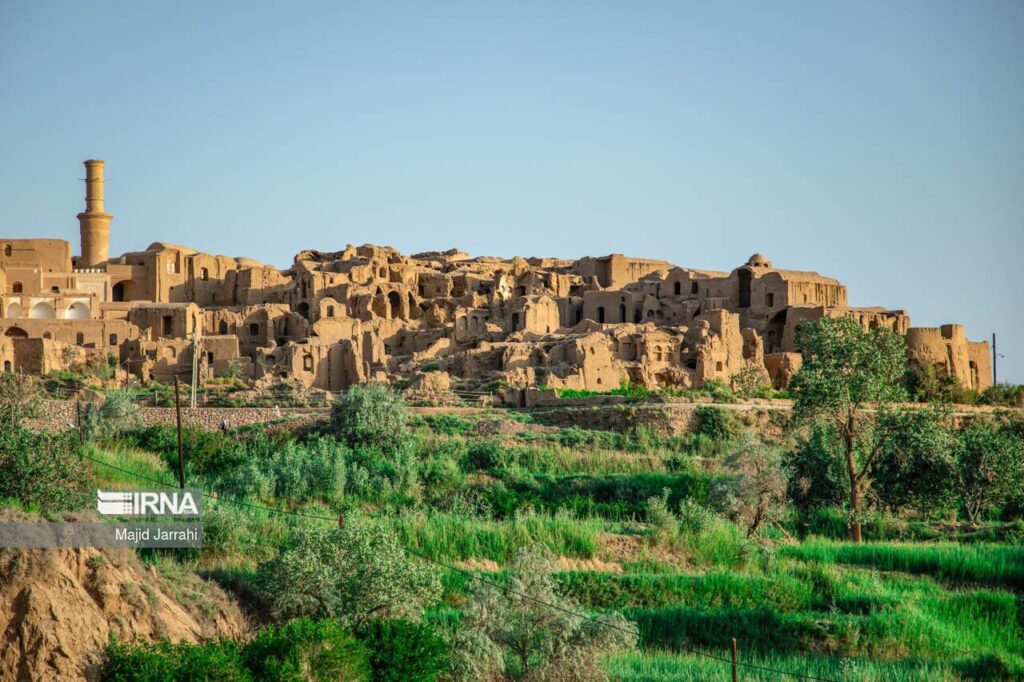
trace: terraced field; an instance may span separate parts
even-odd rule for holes
[[[751,445],[741,422],[711,414],[707,428],[685,437],[663,438],[645,429],[626,434],[536,425],[526,415],[484,412],[468,416],[434,414],[412,418],[407,439],[397,450],[344,450],[344,472],[302,468],[342,445],[323,435],[257,428],[225,443],[219,435],[189,433],[189,480],[216,494],[206,518],[207,545],[200,553],[150,556],[158,568],[184,564],[231,587],[244,601],[257,562],[273,557],[295,523],[331,523],[307,517],[367,519],[396,531],[407,549],[457,569],[443,571],[444,596],[425,614],[429,622],[457,621],[475,575],[502,584],[506,567],[522,547],[541,548],[551,558],[559,593],[587,614],[620,613],[639,628],[639,649],[605,657],[605,671],[618,680],[726,680],[730,640],[737,639],[743,679],[783,679],[782,672],[835,680],[948,680],[1023,674],[1024,648],[1020,591],[1024,583],[1024,550],[1020,523],[963,532],[959,541],[936,542],[937,525],[876,516],[865,525],[871,542],[859,547],[841,540],[842,518],[838,510],[822,510],[808,519],[788,508],[752,534],[713,509],[724,482],[734,475],[726,465],[730,451]],[[98,445],[90,451],[96,476],[106,485],[142,476],[173,482],[174,446],[169,433],[157,427]],[[306,515],[299,517],[246,507],[242,503]]]

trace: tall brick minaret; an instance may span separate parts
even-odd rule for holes
[[[104,268],[109,258],[109,227],[112,216],[104,211],[104,170],[105,162],[101,160],[88,160],[84,162],[86,169],[86,210],[76,216],[80,222],[81,252],[78,268]]]

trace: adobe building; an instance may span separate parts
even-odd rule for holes
[[[161,383],[191,376],[193,363],[204,379],[234,373],[256,380],[291,380],[311,388],[337,392],[359,382],[412,380],[420,386],[424,370],[439,374],[430,384],[471,383],[523,388],[545,386],[605,391],[626,381],[649,388],[694,388],[714,379],[728,383],[746,367],[765,372],[776,387],[784,386],[800,366],[794,335],[800,324],[827,316],[849,316],[867,329],[886,328],[906,338],[910,367],[956,378],[964,387],[980,391],[992,383],[988,343],[968,341],[960,325],[914,329],[905,310],[849,307],[845,285],[814,272],[779,269],[758,253],[730,272],[707,271],[617,254],[576,260],[475,257],[456,249],[407,256],[390,247],[349,245],[337,252],[306,250],[298,253],[286,271],[248,259],[202,253],[184,246],[157,241],[143,250],[110,257],[109,240],[113,218],[104,204],[104,161],[88,160],[86,165],[86,207],[79,215],[81,256],[63,239],[0,239],[0,359],[4,370],[44,373],[97,357],[114,358],[122,375]]]

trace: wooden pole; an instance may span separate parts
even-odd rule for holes
[[[180,390],[180,382],[179,377],[175,374],[175,401],[177,429],[178,456],[179,470],[179,482],[181,490],[185,488],[184,458],[181,411]]]
[[[731,656],[732,678],[732,682],[738,682],[737,653],[737,642],[735,638],[731,638]]]
[[[76,400],[76,410],[77,426],[79,438],[80,443],[84,443],[84,433],[82,427],[82,416],[81,405],[80,400]]]
[[[996,334],[992,333],[992,370],[993,386],[998,385],[998,370],[997,372],[998,357],[996,341]]]

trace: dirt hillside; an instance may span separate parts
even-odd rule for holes
[[[184,570],[160,574],[154,567],[143,565],[130,549],[67,549],[33,550],[0,549],[0,672],[0,680],[94,680],[111,632],[123,640],[168,640],[196,642],[214,637],[236,637],[244,635],[247,626],[237,606],[217,587]]]

